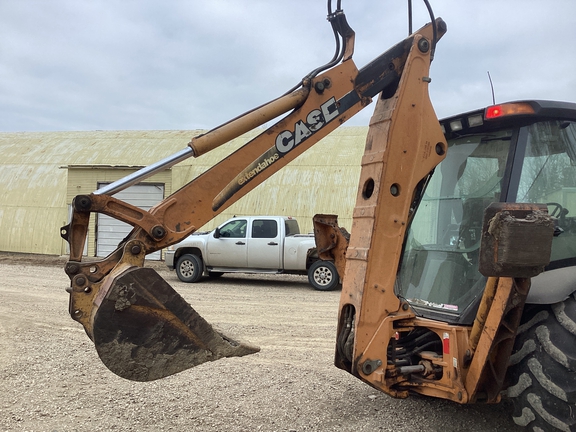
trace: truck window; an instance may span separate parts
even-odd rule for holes
[[[259,219],[253,221],[252,230],[252,238],[276,238],[278,234],[278,228],[276,220],[257,220]]]
[[[286,236],[290,236],[298,234],[300,234],[299,226],[297,220],[293,219],[286,219],[285,222],[285,226]]]
[[[232,238],[245,238],[246,236],[247,221],[238,219],[229,222],[220,228],[220,233],[221,237]]]

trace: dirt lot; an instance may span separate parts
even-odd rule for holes
[[[179,282],[174,274],[156,263],[160,273],[210,322],[261,347],[261,352],[244,358],[226,359],[200,366],[165,379],[149,383],[130,382],[114,375],[104,367],[80,325],[70,319],[67,312],[68,294],[64,291],[69,282],[62,269],[64,259],[0,254],[0,431],[282,431],[518,431],[508,416],[509,405],[487,406],[461,406],[447,401],[418,397],[405,400],[396,400],[382,394],[332,365],[334,337],[339,292],[316,292],[299,276],[224,277],[191,285]]]

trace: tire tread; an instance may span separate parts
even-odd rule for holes
[[[513,417],[514,423],[534,431],[576,431],[576,332],[576,300],[573,295],[564,301],[537,311],[519,327],[513,353],[510,358],[508,395],[512,400],[515,406]]]

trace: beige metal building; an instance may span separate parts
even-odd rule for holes
[[[104,185],[184,149],[191,137],[201,131],[92,131],[88,132],[43,132],[0,133],[0,251],[58,255],[67,254],[67,244],[59,235],[60,227],[68,223],[71,201],[75,195],[89,193]],[[232,215],[247,215],[262,214],[289,215],[298,218],[302,231],[312,231],[312,216],[317,213],[338,213],[341,225],[350,229],[352,210],[356,197],[360,166],[367,131],[367,127],[344,127],[338,129],[201,229],[211,229]],[[128,195],[116,196],[146,209],[170,194],[255,136],[256,132],[251,132],[201,157],[184,161],[123,192]],[[105,256],[129,230],[130,226],[119,227],[117,221],[105,220],[106,216],[92,216],[85,253],[90,256]]]

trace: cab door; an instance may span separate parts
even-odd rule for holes
[[[213,267],[220,267],[243,268],[247,267],[247,229],[248,223],[246,219],[236,219],[228,222],[219,228],[219,236],[210,238],[207,243],[208,260],[206,264]]]
[[[280,228],[276,219],[255,219],[252,221],[251,232],[248,245],[248,267],[258,269],[282,269],[282,245]]]

